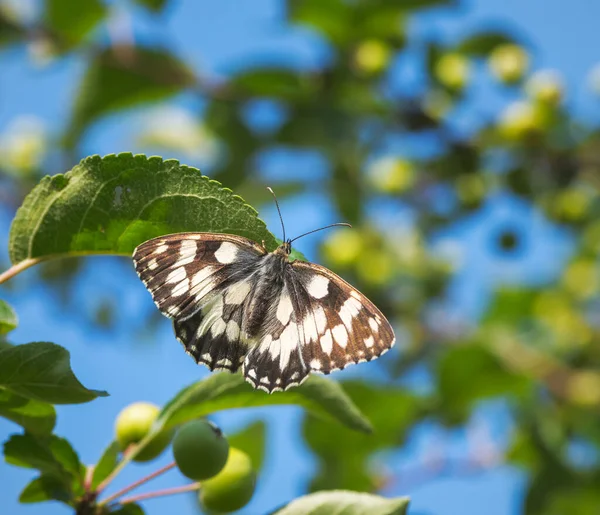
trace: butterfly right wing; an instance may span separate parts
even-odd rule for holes
[[[238,236],[207,233],[181,233],[160,237],[147,241],[136,248],[133,257],[136,271],[150,292],[156,305],[163,314],[174,319],[175,334],[186,350],[197,362],[204,363],[212,370],[219,369],[236,371],[247,350],[245,344],[241,342],[240,331],[245,306],[252,293],[256,279],[256,272],[266,251],[256,243]]]

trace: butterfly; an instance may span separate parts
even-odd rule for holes
[[[327,374],[350,365],[375,359],[392,347],[395,341],[394,332],[389,322],[372,302],[340,277],[323,266],[290,258],[293,241],[305,235],[330,227],[349,224],[333,224],[287,240],[279,206],[275,198],[284,233],[282,244],[272,252],[268,252],[264,245],[237,235],[196,232],[170,234],[145,241],[134,250],[133,261],[137,274],[150,292],[159,310],[173,321],[175,335],[196,362],[205,364],[211,371],[223,369],[235,372],[241,369],[246,380],[255,388],[270,393],[300,385],[312,371]]]

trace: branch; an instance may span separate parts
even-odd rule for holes
[[[121,500],[118,504],[126,504],[141,501],[147,499],[177,494],[186,492],[199,490],[201,484],[197,483],[192,483],[192,484],[179,487],[174,487],[138,495],[134,496],[127,497]]]
[[[29,258],[14,265],[0,275],[0,284],[5,282],[21,272],[42,261],[40,258]]]

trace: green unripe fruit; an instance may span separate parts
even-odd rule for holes
[[[160,411],[159,407],[153,404],[145,402],[138,402],[130,405],[123,409],[119,414],[115,423],[115,429],[116,439],[123,451],[132,445],[140,442],[149,432],[152,426],[156,420]],[[160,455],[169,444],[171,439],[172,433],[168,431],[164,431],[159,433],[134,457],[134,461],[149,461]]]
[[[528,95],[535,101],[551,106],[558,106],[564,98],[564,86],[562,77],[557,71],[551,70],[541,70],[532,75],[526,83],[525,88]]]
[[[359,71],[369,74],[375,74],[384,71],[387,67],[391,58],[391,51],[389,46],[383,41],[373,39],[364,41],[357,47],[354,57],[355,65]]]
[[[205,420],[196,420],[187,423],[180,428],[175,435],[173,442],[173,455],[179,469],[186,477],[196,481],[204,480],[212,477],[221,471],[226,464],[229,452],[229,445],[227,440],[216,426]]]
[[[453,90],[461,90],[467,84],[470,77],[471,68],[469,59],[464,55],[457,53],[448,53],[440,57],[435,65],[434,70],[434,74],[441,84]]]
[[[245,506],[251,499],[254,493],[256,481],[256,475],[253,469],[251,461],[247,454],[235,448],[231,447],[225,468],[214,477],[202,482],[199,497],[201,502],[206,509],[224,513],[238,510]]]
[[[496,47],[491,53],[489,59],[488,64],[494,76],[499,80],[505,83],[514,83],[522,79],[529,66],[529,55],[522,47],[512,44],[504,44]]]

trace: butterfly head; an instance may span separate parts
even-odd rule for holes
[[[283,257],[287,257],[291,254],[292,248],[292,241],[288,239],[288,240],[283,242],[274,252],[275,254]]]

